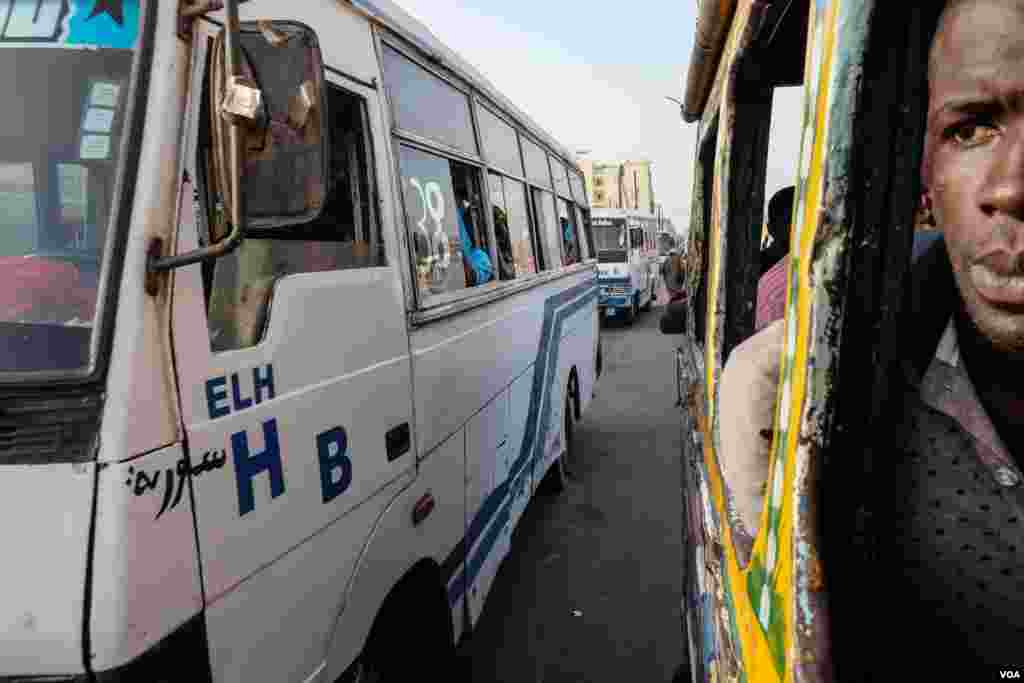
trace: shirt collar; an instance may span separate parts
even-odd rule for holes
[[[955,318],[951,317],[945,329],[937,347],[935,354],[935,359],[953,368],[958,368],[960,364],[960,359],[959,346],[954,319]]]
[[[974,439],[975,450],[979,458],[994,474],[997,482],[1012,481],[1014,485],[1022,479],[1015,466],[1008,450],[996,431],[995,427],[982,404],[961,360],[954,316],[951,316],[919,388],[921,399],[928,405],[959,423],[961,428]]]

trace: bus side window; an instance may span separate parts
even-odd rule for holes
[[[522,182],[491,172],[489,182],[499,261],[501,268],[501,279],[505,280],[537,273],[537,267],[533,244],[530,219],[524,186]],[[511,260],[511,273],[506,273],[508,259]]]
[[[581,229],[585,237],[588,258],[597,258],[597,252],[594,241],[593,233],[590,216],[590,210],[584,205],[579,205],[578,207],[580,218],[580,223]]]
[[[376,209],[376,190],[372,177],[366,105],[363,99],[339,88],[328,85],[331,148],[330,169],[331,184],[323,211],[316,220],[301,226],[290,227],[273,238],[246,238],[237,249],[215,261],[206,292],[211,348],[217,352],[249,347],[259,342],[265,329],[273,288],[278,279],[287,275],[387,265],[379,218]]]
[[[557,201],[563,248],[563,265],[572,265],[581,261],[580,244],[578,236],[578,228],[574,216],[573,208],[567,200],[559,198]]]
[[[399,143],[399,162],[407,227],[412,245],[417,282],[421,301],[429,303],[431,297],[484,284],[496,280],[496,270],[489,255],[479,168],[475,166]]]
[[[798,192],[795,187],[801,147],[804,50],[807,19],[797,12],[772,18],[781,23],[765,34],[765,42],[751,47],[740,68],[734,92],[735,120],[730,131],[729,183],[726,192],[728,225],[723,227],[725,234],[725,316],[722,357],[726,359],[734,347],[759,329],[784,316],[786,280],[793,205]],[[774,247],[765,234],[770,228],[776,234]],[[767,250],[762,251],[763,242],[769,242]]]
[[[694,186],[692,215],[699,221],[691,230],[691,265],[688,276],[693,284],[694,340],[703,347],[706,336],[708,309],[709,241],[712,226],[714,174],[718,123],[716,118],[711,128],[704,137],[700,150]]]

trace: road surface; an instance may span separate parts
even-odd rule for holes
[[[568,489],[556,497],[537,495],[525,512],[472,638],[460,652],[462,671],[476,683],[628,683],[669,682],[682,659],[679,609],[681,590],[680,422],[675,393],[673,347],[684,338],[663,336],[657,327],[662,310],[658,306],[641,314],[631,328],[613,320],[602,324],[604,368],[593,403],[577,428],[578,466]]]

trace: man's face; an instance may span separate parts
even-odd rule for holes
[[[977,328],[1000,350],[1024,353],[1024,4],[1008,0],[967,0],[948,10],[935,39],[931,56],[930,95],[923,178],[938,227],[943,231],[956,280],[967,311]]]

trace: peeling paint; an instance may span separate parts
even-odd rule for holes
[[[835,387],[849,256],[852,249],[848,212],[852,129],[862,77],[863,52],[874,6],[872,0],[821,0],[811,3],[795,2],[790,11],[809,11],[804,84],[805,110],[787,297],[787,342],[783,359],[779,414],[773,432],[771,490],[765,501],[768,523],[757,538],[749,561],[737,546],[730,498],[718,465],[718,383],[721,373],[728,243],[730,170],[731,146],[736,122],[735,85],[737,57],[752,38],[750,16],[758,0],[740,0],[702,121],[702,135],[718,120],[713,180],[703,183],[695,173],[695,218],[690,251],[696,256],[707,253],[707,310],[691,312],[706,317],[699,376],[703,379],[683,401],[703,437],[692,460],[701,463],[693,483],[704,546],[694,583],[716,606],[701,611],[695,632],[715,641],[697,649],[716,656],[697,672],[699,681],[713,675],[747,681],[831,681],[826,587],[819,552],[815,482],[832,414],[831,397]],[[696,293],[701,267],[692,267],[688,291]],[[710,220],[704,225],[703,201],[711,203]],[[710,185],[711,197],[702,196]]]

